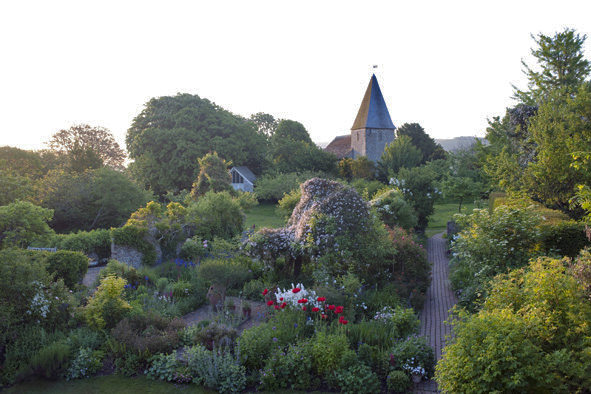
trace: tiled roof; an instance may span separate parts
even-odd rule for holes
[[[392,129],[396,128],[392,121],[375,75],[373,74],[364,96],[357,115],[351,130],[369,128]]]
[[[323,150],[335,154],[339,160],[343,158],[348,156],[351,151],[351,134],[347,134],[349,135],[338,136]]]

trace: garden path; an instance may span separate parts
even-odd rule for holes
[[[457,299],[452,289],[448,278],[449,274],[449,270],[448,259],[446,255],[446,241],[442,237],[442,233],[435,235],[428,240],[427,248],[429,261],[432,263],[432,281],[431,285],[427,291],[426,298],[423,310],[421,314],[421,322],[420,335],[428,337],[430,345],[435,349],[437,361],[441,360],[442,350],[445,345],[445,337],[451,335],[451,327],[443,323],[448,319],[450,309],[456,304]],[[437,385],[434,380],[427,380],[415,386],[414,394],[424,394],[438,392]]]
[[[89,267],[87,272],[83,279],[83,284],[90,289],[91,288],[92,288],[95,281],[101,269],[105,268],[104,266],[101,266],[97,267]]]

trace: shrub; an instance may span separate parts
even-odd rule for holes
[[[355,179],[350,182],[351,187],[353,187],[360,195],[364,197],[364,199],[368,201],[373,198],[373,197],[380,189],[384,188],[384,183],[376,180],[370,181],[363,179]]]
[[[102,360],[105,354],[101,351],[94,351],[88,348],[81,348],[78,352],[77,356],[73,359],[66,374],[66,380],[76,379],[85,377],[89,377],[95,374],[102,366]]]
[[[111,332],[113,338],[123,346],[128,351],[132,351],[142,353],[148,352],[152,354],[170,352],[178,346],[180,339],[180,331],[185,327],[185,323],[180,319],[174,319],[170,320],[156,314],[150,313],[135,315],[123,319],[115,326]]]
[[[179,366],[179,362],[174,352],[168,355],[164,354],[157,354],[150,359],[150,365],[147,370],[144,371],[144,374],[149,378],[153,380],[159,379],[161,380],[172,381],[174,378],[175,369]]]
[[[301,192],[299,188],[296,188],[283,196],[279,201],[276,209],[280,216],[284,217],[286,221],[290,218],[295,208],[299,202],[301,198]]]
[[[58,341],[50,344],[42,348],[31,358],[30,367],[34,374],[53,380],[60,378],[64,375],[68,368],[70,356],[70,349],[68,345],[62,341]]]
[[[415,289],[421,293],[425,293],[430,283],[430,275],[431,265],[428,260],[427,252],[423,246],[415,240],[413,236],[402,229],[402,228],[396,227],[388,230],[390,239],[395,249],[394,259],[394,272],[399,291],[404,298],[408,297]]]
[[[69,333],[67,338],[67,342],[72,349],[77,349],[86,348],[91,350],[95,350],[101,347],[101,346],[105,341],[105,337],[104,333],[100,333],[92,330],[86,327],[81,327],[73,330]]]
[[[133,352],[127,352],[115,360],[116,372],[129,377],[137,374],[141,371],[145,371],[146,365],[144,358],[141,354]]]
[[[186,260],[195,262],[199,260],[206,255],[207,249],[203,246],[207,244],[204,243],[200,237],[196,236],[185,241],[181,248],[180,257]]]
[[[243,231],[245,216],[241,208],[239,203],[232,198],[229,192],[224,192],[216,193],[212,191],[208,192],[188,208],[189,221],[195,225],[195,234],[203,239],[212,240],[215,236],[225,239],[230,239],[238,235]]]
[[[207,326],[195,334],[194,340],[204,346],[209,350],[213,350],[216,346],[232,344],[238,336],[237,330],[226,326],[214,323]]]
[[[374,207],[383,223],[392,228],[396,226],[402,227],[406,230],[410,230],[417,226],[417,218],[413,211],[412,207],[405,201],[401,191],[394,189],[384,188],[379,191],[376,194],[370,202],[370,206]]]
[[[189,370],[193,377],[193,383],[200,384],[224,394],[227,393],[236,394],[242,392],[246,387],[246,372],[244,367],[240,365],[238,357],[234,358],[232,354],[226,349],[218,348],[213,351],[209,351],[198,345],[187,350],[187,357]]]
[[[392,348],[390,358],[395,370],[402,370],[405,364],[416,364],[413,366],[419,366],[425,369],[426,372],[425,377],[431,377],[434,375],[435,367],[435,356],[433,348],[428,343],[427,339],[424,337],[413,335],[406,339],[398,341]]]
[[[406,201],[411,205],[417,217],[418,223],[417,230],[421,232],[425,230],[428,224],[428,218],[434,213],[434,205],[440,196],[435,186],[436,175],[434,171],[425,166],[409,168],[401,168],[397,176],[397,186],[402,192]]]
[[[342,393],[349,394],[365,394],[380,393],[381,388],[379,379],[375,373],[367,366],[361,363],[357,363],[344,370],[343,369],[336,372],[336,382]]]
[[[556,253],[562,256],[573,258],[579,254],[581,250],[590,245],[590,243],[585,232],[585,225],[573,221],[565,222],[567,221],[551,225],[545,225],[541,227],[541,249],[549,253]]]
[[[85,253],[87,255],[96,254],[100,262],[101,261],[110,258],[111,248],[111,235],[110,230],[104,229],[99,229],[86,232],[87,231],[80,231],[75,233],[65,234],[56,234],[51,240],[48,246],[55,247],[60,250],[65,250],[81,252]]]
[[[256,326],[244,331],[241,336],[238,346],[242,359],[243,365],[250,371],[259,370],[263,367],[274,343],[273,338],[268,332],[271,329],[268,325],[268,323],[263,323],[258,326]]]
[[[405,372],[398,370],[394,370],[389,373],[386,380],[388,391],[390,393],[398,394],[407,393],[412,386],[411,381],[409,377]]]
[[[276,390],[282,388],[288,388],[298,390],[307,390],[311,388],[312,382],[312,361],[310,351],[310,346],[308,342],[301,342],[297,344],[291,344],[285,348],[280,347],[276,349],[267,357],[264,368],[261,372],[261,388],[265,390]]]
[[[472,316],[462,312],[454,322],[455,336],[437,367],[437,378],[439,387],[448,392],[579,392],[591,386],[589,370],[591,355],[588,350],[591,327],[591,305],[586,298],[585,285],[572,275],[577,273],[565,268],[567,261],[547,258],[542,258],[530,262],[530,266],[493,279],[490,293],[481,310]]]
[[[198,270],[199,275],[205,280],[212,284],[220,285],[222,293],[222,302],[225,302],[225,293],[228,288],[244,283],[249,278],[250,274],[247,267],[246,267],[236,260],[207,259],[201,264]]]
[[[318,375],[325,377],[334,371],[338,370],[343,364],[343,362],[346,358],[346,354],[352,352],[349,348],[347,337],[343,334],[327,334],[318,330],[311,341],[311,348],[310,352],[312,357],[313,369]]]
[[[242,289],[242,296],[246,299],[259,301],[261,296],[261,290],[267,287],[263,279],[255,279],[245,282]]]
[[[293,190],[299,189],[300,184],[310,179],[317,177],[322,178],[326,178],[326,174],[319,172],[314,173],[310,172],[296,173],[290,173],[268,174],[257,178],[255,185],[255,190],[256,194],[259,199],[273,202],[277,202],[283,198]]]
[[[105,268],[101,269],[99,273],[99,278],[103,279],[109,276],[116,276],[124,279],[129,284],[139,284],[141,280],[141,277],[138,271],[133,267],[115,260],[109,260],[109,261]]]
[[[63,279],[66,286],[71,289],[80,282],[88,270],[88,258],[80,252],[65,251],[61,250],[47,256],[48,270],[51,273],[55,273],[56,277]]]
[[[471,215],[454,215],[457,221],[464,228],[456,238],[452,245],[453,256],[450,262],[450,279],[455,290],[462,290],[458,301],[460,305],[470,308],[475,308],[475,302],[485,297],[487,283],[497,274],[504,273],[509,269],[519,268],[525,266],[530,258],[534,257],[538,252],[534,250],[539,238],[539,232],[536,228],[540,218],[533,213],[533,207],[516,207],[500,206],[491,213],[487,210],[481,210],[475,209]]]
[[[123,292],[126,282],[124,279],[113,276],[109,276],[101,280],[101,283],[89,301],[84,311],[85,317],[89,326],[96,329],[111,328],[117,324],[131,308],[128,302],[123,299]]]
[[[0,206],[0,249],[12,247],[25,248],[35,242],[42,245],[48,242],[53,234],[53,230],[49,227],[48,222],[53,218],[53,210],[43,208],[35,205],[29,202],[21,201],[18,201],[4,206]]]

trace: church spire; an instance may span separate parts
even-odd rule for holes
[[[357,115],[351,130],[368,129],[390,129],[394,130],[396,128],[392,121],[375,75],[373,74],[370,81],[362,101]]]

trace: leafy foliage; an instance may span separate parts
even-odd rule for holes
[[[229,192],[221,192],[217,193],[209,191],[195,203],[189,206],[188,211],[189,220],[195,228],[194,233],[204,239],[211,240],[215,237],[219,237],[225,239],[230,239],[240,234],[244,229],[245,216],[238,201],[232,198]]]
[[[209,191],[217,192],[230,191],[232,190],[231,183],[231,177],[228,173],[228,163],[218,156],[219,155],[215,152],[207,154],[198,160],[199,166],[199,174],[197,180],[193,185],[191,192],[192,197],[196,199],[204,195]]]
[[[260,173],[265,163],[266,137],[257,132],[255,124],[235,115],[211,102],[196,95],[178,94],[174,96],[165,96],[149,100],[140,114],[135,117],[126,137],[126,143],[130,158],[134,160],[130,167],[131,171],[144,187],[154,190],[159,196],[169,191],[178,191],[190,189],[197,176],[199,164],[194,160],[210,151],[216,151],[221,158],[234,164],[247,166],[256,173]]]
[[[401,191],[396,189],[383,188],[382,190],[378,191],[370,202],[371,206],[376,210],[382,222],[391,228],[397,226],[401,227],[407,230],[413,229],[418,223],[417,218],[412,208],[405,200]]]
[[[18,201],[5,206],[0,206],[0,248],[16,247],[25,248],[35,242],[44,243],[48,241],[54,232],[48,227],[48,222],[52,219],[53,211],[35,205],[29,202],[22,201]]]
[[[416,123],[405,123],[396,129],[397,138],[404,136],[410,137],[413,145],[420,150],[422,158],[421,164],[424,164],[432,160],[445,159],[446,154],[441,145],[436,143],[435,140],[428,135],[420,124]]]
[[[72,289],[80,282],[88,270],[88,258],[83,254],[79,252],[65,251],[57,251],[56,253],[52,253],[47,256],[48,271],[55,274],[56,279],[63,279],[64,283],[68,288]]]
[[[396,176],[402,168],[412,168],[418,166],[421,162],[423,157],[421,151],[412,142],[412,138],[405,135],[400,136],[391,143],[387,145],[379,160],[377,165],[378,169],[378,176],[381,181],[386,181],[391,177]]]
[[[436,174],[425,166],[408,169],[404,168],[399,171],[396,179],[394,179],[394,185],[399,188],[402,192],[406,201],[411,205],[417,217],[418,223],[417,230],[424,231],[428,224],[428,218],[434,213],[434,205],[439,197],[439,193],[435,185]]]
[[[123,279],[115,276],[109,276],[101,280],[100,285],[88,302],[84,310],[84,315],[89,326],[96,329],[111,328],[117,324],[131,308],[129,304],[123,297],[123,290],[127,282]]]

